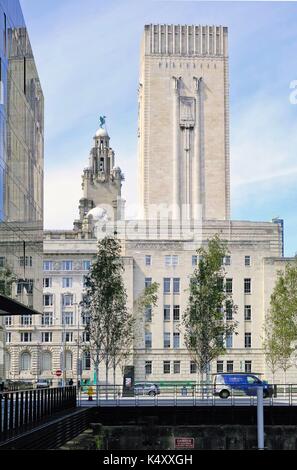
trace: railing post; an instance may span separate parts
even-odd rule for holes
[[[28,412],[29,406],[28,408],[29,403],[28,399],[29,395],[28,391],[25,391],[24,404],[24,422],[26,426],[28,422]]]
[[[20,418],[19,422],[20,426],[22,426],[24,422],[24,394],[23,390],[20,394]]]
[[[9,432],[11,433],[13,428],[14,410],[13,405],[14,407],[13,393],[15,392],[11,392],[9,397],[10,401],[9,408]]]
[[[8,429],[8,393],[6,393],[4,399],[4,414],[3,429],[6,436]]]
[[[33,418],[32,420],[33,422],[36,421],[37,411],[37,405],[36,394],[36,390],[34,390],[33,393]]]
[[[31,423],[33,418],[33,394],[32,390],[30,390],[29,395],[29,407],[28,422]]]
[[[17,391],[15,394],[15,410],[14,423],[14,427],[16,430],[19,426],[19,394]]]
[[[258,446],[258,450],[264,450],[264,412],[263,391],[263,387],[258,385],[257,390],[257,430]]]
[[[3,431],[3,425],[2,421],[3,417],[3,395],[4,394],[0,393],[0,441],[1,439],[1,435]]]

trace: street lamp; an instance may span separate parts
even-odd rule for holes
[[[66,386],[66,331],[65,313],[66,312],[62,311],[62,315],[63,331],[63,386]]]
[[[72,304],[75,305],[76,309],[77,321],[77,386],[80,380],[81,373],[80,354],[80,317],[79,306],[80,304],[76,302],[76,303]]]
[[[41,344],[38,342],[37,341],[36,348],[36,382],[37,382],[41,373]]]

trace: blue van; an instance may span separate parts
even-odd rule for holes
[[[214,377],[214,394],[226,399],[229,397],[232,391],[236,392],[237,391],[243,392],[246,396],[257,396],[257,387],[263,387],[263,394],[264,398],[271,397],[273,393],[273,387],[265,381],[261,381],[259,378],[252,374],[242,373],[223,373],[221,374],[216,374]]]

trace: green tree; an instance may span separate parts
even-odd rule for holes
[[[0,268],[0,294],[10,297],[11,297],[12,291],[12,287],[13,283],[17,282],[17,278],[10,267],[9,266],[5,266]]]
[[[275,286],[270,299],[270,313],[272,325],[271,327],[274,340],[277,342],[278,358],[279,367],[283,370],[285,383],[287,370],[292,366],[292,355],[296,348],[293,343],[297,340],[297,259],[294,263],[286,265],[284,271],[279,271]]]
[[[280,344],[278,340],[275,329],[273,320],[270,314],[265,318],[265,323],[263,329],[264,334],[263,341],[263,349],[265,357],[266,363],[271,371],[272,372],[273,382],[275,381],[275,373],[279,367],[280,363]]]
[[[151,313],[153,313],[153,308],[156,307],[158,299],[158,295],[159,283],[153,281],[150,285],[146,286],[142,292],[139,296],[136,301],[136,310],[141,313],[143,313],[147,308],[151,308]]]
[[[114,237],[107,237],[98,242],[98,250],[96,259],[92,264],[91,268],[86,280],[85,290],[82,305],[82,313],[89,318],[86,330],[89,334],[89,345],[87,348],[90,353],[94,364],[97,380],[99,379],[99,364],[103,361],[105,365],[105,377],[106,385],[108,385],[109,373],[110,366],[115,369],[118,362],[123,359],[127,355],[132,343],[133,337],[133,320],[132,315],[127,308],[127,296],[123,280],[123,272],[124,268],[121,256],[121,251],[120,242]]]
[[[225,286],[225,272],[222,261],[228,252],[226,243],[221,241],[218,235],[207,241],[209,242],[207,248],[202,247],[197,250],[197,254],[199,258],[199,262],[192,275],[190,280],[189,297],[187,308],[184,314],[183,321],[185,331],[184,338],[186,346],[197,366],[202,377],[205,372],[207,381],[210,362],[226,352],[226,348],[225,344],[226,336],[235,332],[237,323],[234,319],[226,321],[226,310],[230,311],[232,308],[233,317],[238,307],[233,303],[232,294],[226,291]]]

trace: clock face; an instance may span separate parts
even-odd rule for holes
[[[108,221],[108,214],[106,209],[98,206],[89,211],[87,215],[90,216],[92,216],[94,221]]]

